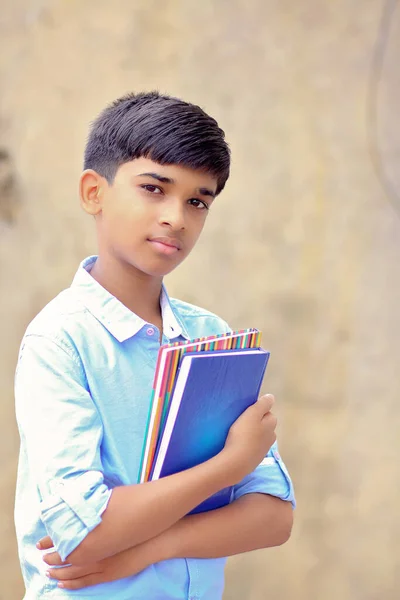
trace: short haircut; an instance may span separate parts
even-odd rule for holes
[[[175,164],[206,172],[215,177],[217,181],[217,194],[221,192],[229,176],[230,162],[230,151],[225,139],[224,131],[219,127],[217,121],[208,115],[198,106],[155,91],[147,93],[129,94],[118,99],[104,109],[91,125],[84,156],[84,168],[95,170],[112,184],[119,166],[136,158],[145,157],[161,164]]]

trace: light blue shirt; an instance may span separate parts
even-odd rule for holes
[[[44,308],[28,327],[21,345],[16,374],[16,411],[21,440],[15,512],[16,528],[21,566],[26,588],[25,600],[80,598],[124,600],[216,600],[222,597],[225,559],[174,559],[155,564],[135,576],[73,592],[57,589],[57,582],[46,577],[47,567],[35,545],[40,538],[49,534],[64,560],[99,523],[114,487],[137,483],[139,465],[159,344],[159,330],[133,313],[95,281],[88,272],[97,258],[91,256],[80,265],[71,287],[61,293]],[[170,299],[163,287],[161,302],[163,322],[162,344],[226,332],[230,329],[223,320],[209,312],[178,300]],[[260,466],[235,487],[233,499],[254,492],[270,494],[294,503],[293,486],[275,444]]]

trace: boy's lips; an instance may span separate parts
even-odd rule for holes
[[[150,237],[148,241],[152,243],[152,245],[160,251],[165,254],[172,254],[182,249],[182,243],[178,239],[166,236],[158,237],[151,238]]]

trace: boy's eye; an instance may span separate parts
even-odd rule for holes
[[[151,193],[157,194],[161,194],[162,192],[161,188],[160,188],[157,186],[150,184],[146,184],[141,186],[142,188]]]
[[[196,198],[193,198],[188,201],[192,204],[191,205],[200,210],[204,210],[204,209],[208,210],[209,209],[209,205],[205,202],[201,200]]]

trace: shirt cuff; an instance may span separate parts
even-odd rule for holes
[[[278,451],[276,442],[271,448],[267,455],[257,468],[249,475],[242,480],[239,484],[234,487],[233,501],[246,494],[253,493],[262,493],[274,496],[286,501],[290,501],[293,507],[296,508],[296,503],[293,485],[290,476],[284,463]]]
[[[54,482],[52,487],[57,490],[41,502],[41,517],[47,531],[53,542],[55,548],[63,561],[101,521],[101,517],[107,506],[112,491],[103,482],[103,476],[101,472],[90,471],[82,474],[77,479]]]

